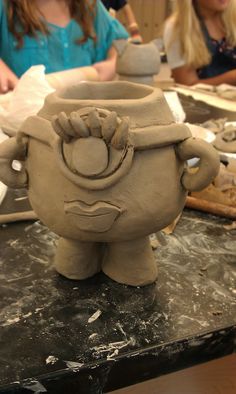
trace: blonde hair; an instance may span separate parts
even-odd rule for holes
[[[37,37],[37,32],[40,32],[44,34],[49,34],[49,31],[45,22],[39,17],[40,13],[37,7],[35,0],[5,0],[5,4],[7,12],[8,24],[9,31],[13,34],[17,41],[19,49],[23,46],[24,36],[27,35]],[[96,38],[93,26],[93,23],[95,15],[95,8],[96,0],[69,0],[68,3],[70,11],[71,17],[77,21],[83,32],[83,37],[76,42],[80,43],[85,41],[89,38],[92,38],[95,42]]]
[[[179,37],[182,52],[187,64],[192,66],[197,69],[210,63],[211,61],[211,55],[207,47],[198,16],[196,11],[195,0],[176,0],[175,7],[175,11],[172,17],[174,18],[174,27],[173,34],[171,38],[171,42],[174,41],[175,37]],[[236,46],[236,0],[231,0],[228,7],[226,9],[222,14],[222,20],[225,30],[225,35],[227,43],[232,46]]]

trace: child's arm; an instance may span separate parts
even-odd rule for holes
[[[139,31],[139,27],[137,23],[136,19],[132,10],[131,6],[128,3],[123,6],[121,10],[121,11],[124,15],[127,25],[128,30],[131,36],[131,41],[134,41],[138,43],[142,43],[143,40],[141,36]]]
[[[0,59],[0,93],[6,93],[10,90],[13,90],[16,85],[18,81],[18,79],[17,77],[5,63]]]
[[[93,68],[98,72],[99,77],[101,81],[110,80],[114,78],[115,74],[116,58],[117,54],[115,49],[113,46],[113,41],[121,39],[128,39],[129,35],[123,26],[115,19],[111,17],[100,1],[97,1],[96,17],[95,22],[95,30],[97,35],[96,50],[96,55],[94,60]]]
[[[46,79],[49,84],[55,89],[59,89],[66,88],[69,86],[77,84],[82,81],[99,81],[100,79],[99,75],[95,68],[92,66],[85,66],[83,67],[75,68],[57,72],[46,74]]]
[[[184,65],[183,66],[176,68],[172,70],[172,75],[175,81],[175,82],[186,85],[193,85],[199,83],[205,83],[211,85],[217,85],[225,83],[228,84],[232,85],[236,85],[236,69],[230,70],[232,71],[228,71],[216,76],[204,79],[199,79],[196,70],[190,66]]]
[[[117,53],[114,47],[111,47],[108,52],[107,59],[103,61],[95,63],[93,66],[96,70],[98,73],[100,81],[106,81],[114,79],[115,76],[116,62]]]

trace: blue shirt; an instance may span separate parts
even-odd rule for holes
[[[211,61],[208,65],[202,67],[197,70],[197,73],[200,79],[203,79],[217,76],[226,72],[232,70],[236,68],[236,47],[231,47],[227,42],[225,38],[218,40],[213,39],[210,35],[203,21],[200,21],[202,30],[205,40],[206,44],[211,55],[212,56]]]
[[[102,3],[98,0],[96,6],[96,14],[94,22],[94,27],[97,37],[96,43],[90,38],[85,42],[81,44],[74,42],[84,36],[82,30],[76,21],[72,19],[66,27],[61,27],[48,23],[47,24],[50,31],[50,35],[45,35],[39,32],[36,38],[26,35],[24,38],[24,44],[22,48],[17,49],[17,42],[15,38],[8,30],[7,17],[4,5],[4,0],[0,0],[0,57],[19,78],[29,67],[39,64],[44,64],[46,68],[46,73],[55,72],[78,67],[87,66],[106,59],[108,50],[111,46],[113,41],[117,39],[128,38],[128,33],[120,23],[109,15]]]

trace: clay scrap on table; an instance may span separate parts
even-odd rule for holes
[[[227,124],[227,118],[221,118],[223,119],[211,120],[210,120],[202,124],[201,125],[201,126],[210,130],[216,135],[215,139],[212,143],[215,148],[222,152],[231,153],[236,153],[236,125],[232,124]]]
[[[187,199],[186,206],[221,216],[235,220],[236,218],[236,159],[229,159],[229,163],[225,165],[221,163],[219,172],[217,176],[209,186],[201,191],[197,192],[191,192]]]
[[[208,129],[214,133],[215,134],[219,134],[217,133],[223,132],[226,126],[227,118],[220,118],[218,119],[210,119],[205,122],[200,124],[201,127]]]
[[[236,126],[232,126],[228,125],[222,132],[217,134],[215,139],[213,142],[214,147],[223,152],[232,153],[236,153]]]

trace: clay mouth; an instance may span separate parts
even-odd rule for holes
[[[121,212],[121,208],[109,203],[101,201],[96,202],[95,204],[89,205],[82,201],[77,201],[65,202],[64,207],[65,213],[68,214],[73,215],[73,221],[76,221],[76,226],[81,230],[91,232],[104,232],[109,230]]]

